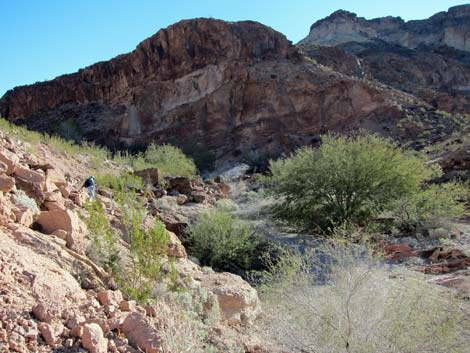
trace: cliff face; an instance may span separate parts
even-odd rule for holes
[[[470,46],[467,38],[470,31],[470,5],[453,7],[447,12],[439,13],[426,20],[404,22],[399,18],[390,17],[368,20],[344,11],[339,11],[313,25],[309,35],[299,43],[308,56],[327,66],[351,76],[378,80],[397,89],[413,94],[439,109],[451,112],[468,113],[470,109]],[[338,58],[345,59],[338,62]]]
[[[382,132],[391,131],[389,125],[408,115],[410,110],[425,103],[408,95],[332,71],[305,59],[284,36],[263,25],[253,22],[229,23],[217,20],[197,19],[180,22],[160,31],[137,46],[133,52],[119,56],[107,62],[101,62],[69,75],[65,75],[50,81],[12,89],[0,101],[0,114],[12,121],[26,125],[32,129],[58,133],[67,137],[88,139],[111,146],[134,145],[169,142],[178,145],[198,144],[215,152],[220,161],[263,158],[277,155],[318,140],[318,134],[329,131],[348,132],[361,128]]]
[[[83,69],[76,73],[59,77],[51,81],[16,88],[8,92],[0,101],[1,114],[11,120],[41,131],[58,132],[73,130],[80,136],[110,145],[122,143],[143,144],[151,142],[200,143],[217,152],[217,157],[238,158],[242,155],[276,155],[308,142],[318,133],[331,129],[345,130],[356,127],[361,119],[373,116],[380,111],[393,110],[394,103],[373,87],[335,73],[329,73],[303,60],[294,46],[282,35],[263,25],[252,22],[229,23],[216,20],[197,19],[181,22],[159,32],[139,45],[133,52]]]
[[[425,20],[404,21],[399,17],[387,17],[367,20],[352,13],[342,10],[337,11],[328,17],[315,23],[311,26],[309,35],[300,43],[315,43],[321,45],[336,45],[354,41],[359,42],[366,42],[377,39],[414,49],[422,45],[440,46],[445,45],[459,50],[470,51],[470,39],[467,34],[470,28],[470,5],[462,5],[450,8],[447,12],[439,13]]]

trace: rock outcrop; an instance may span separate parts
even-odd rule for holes
[[[6,93],[0,101],[0,114],[12,121],[24,124],[33,129],[67,135],[72,130],[83,138],[116,147],[124,143],[143,145],[150,143],[197,144],[215,152],[218,160],[257,160],[291,151],[299,146],[318,141],[318,135],[327,131],[348,132],[361,128],[382,132],[380,125],[383,120],[393,124],[397,119],[407,116],[409,107],[427,107],[423,102],[405,94],[334,72],[303,58],[298,49],[281,34],[261,24],[249,21],[232,23],[209,19],[185,20],[162,30],[140,44],[133,52],[91,66],[72,74],[59,77],[51,81],[16,88]]]
[[[446,12],[439,13],[426,20],[404,22],[399,18],[389,17],[367,20],[347,11],[337,11],[330,16],[312,25],[309,35],[298,44],[306,54],[319,63],[350,76],[377,80],[405,92],[410,93],[424,100],[438,109],[450,112],[467,113],[470,109],[470,43],[466,35],[470,30],[470,5],[464,5],[451,8]]]
[[[182,310],[169,300],[173,294],[164,275],[173,269],[173,285],[181,287],[193,306],[194,314],[213,318],[212,324],[228,330],[243,330],[247,331],[261,312],[257,291],[239,277],[228,273],[216,273],[209,268],[202,269],[188,259],[184,246],[174,233],[169,232],[168,257],[173,258],[170,266],[166,254],[162,255],[162,280],[153,284],[160,289],[158,303],[161,307],[144,307],[126,297],[118,290],[112,276],[93,260],[93,242],[84,221],[88,213],[80,197],[83,175],[91,174],[86,165],[86,156],[56,153],[43,143],[34,146],[0,133],[0,351],[31,352],[78,351],[84,348],[91,352],[152,352],[169,351],[168,340],[185,324],[185,314],[173,311]],[[122,233],[122,218],[113,196],[113,190],[98,187],[97,199],[103,204],[106,216],[112,222],[123,265],[130,251]],[[225,184],[212,181],[207,185],[200,180],[190,181],[179,178],[169,193],[176,193],[177,185],[189,185],[185,191],[189,193],[196,191],[212,202],[223,196],[222,189]],[[189,209],[188,216],[212,207],[208,202],[198,203],[193,199],[177,208]],[[149,214],[143,222],[143,227],[155,225],[156,217],[150,215],[154,210],[157,216],[161,211],[147,200]],[[226,338],[223,331],[205,327],[212,339],[224,346]],[[233,339],[239,344],[246,339],[250,341],[252,335],[236,333]],[[193,335],[201,331],[203,323],[195,317]],[[181,195],[164,197],[175,202]],[[159,201],[154,195],[148,198]],[[147,181],[158,182],[158,178]]]
[[[406,22],[399,17],[387,17],[368,20],[348,11],[340,10],[322,20],[318,21],[311,26],[309,35],[299,43],[315,43],[321,45],[336,45],[351,42],[366,42],[378,39],[413,49],[423,45],[442,46],[448,46],[459,50],[470,51],[470,41],[467,34],[470,28],[470,5],[453,6],[446,12],[441,12],[425,20],[415,20]]]

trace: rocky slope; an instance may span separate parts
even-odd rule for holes
[[[97,141],[114,147],[123,144],[144,145],[150,142],[169,142],[179,145],[197,143],[215,152],[219,160],[255,160],[278,155],[305,144],[318,141],[318,135],[328,131],[349,132],[362,128],[389,134],[396,122],[423,107],[421,117],[433,113],[425,103],[411,96],[385,87],[333,72],[302,57],[298,50],[283,35],[256,22],[241,22],[231,23],[209,19],[195,19],[181,22],[162,30],[140,44],[133,52],[90,66],[76,73],[59,77],[54,80],[13,89],[0,100],[0,114],[12,121],[24,124],[33,129]]]
[[[193,352],[199,352],[202,347],[198,334],[204,330],[208,333],[207,341],[218,351],[233,351],[232,346],[245,346],[245,351],[251,351],[256,345],[256,338],[247,332],[260,313],[260,305],[257,292],[238,276],[227,273],[216,273],[209,268],[201,268],[188,259],[184,247],[171,231],[168,255],[174,259],[179,283],[185,287],[185,309],[173,305],[179,301],[175,297],[168,303],[164,298],[165,284],[163,280],[158,304],[146,307],[124,297],[117,288],[112,276],[103,269],[92,255],[95,246],[85,222],[88,213],[84,206],[88,201],[88,196],[81,187],[84,175],[91,174],[87,156],[56,152],[46,145],[25,143],[0,131],[0,352],[77,352],[86,349],[90,352],[159,352],[170,344],[178,344],[171,338],[174,330],[186,333],[181,345],[188,348],[194,342]],[[228,192],[227,186],[213,182],[209,184],[179,179],[169,181],[169,191],[181,190],[180,196],[164,196],[166,203],[172,201],[189,214],[205,210],[217,197],[224,197],[221,192]],[[120,243],[120,257],[125,259],[130,249],[122,229],[122,220],[111,190],[101,187],[97,196],[105,208],[106,216],[114,226],[114,231],[122,237]],[[146,224],[178,212],[149,202]],[[190,311],[191,304],[201,308],[201,312],[191,319],[183,314]],[[208,327],[203,321],[199,314],[212,318]]]
[[[356,77],[374,79],[421,98],[438,109],[451,112],[468,113],[470,109],[470,89],[467,82],[470,77],[470,45],[466,35],[470,30],[470,5],[464,5],[451,8],[446,12],[439,13],[426,20],[412,21],[406,22],[399,18],[389,17],[367,20],[347,11],[337,11],[330,16],[312,25],[309,35],[304,39],[299,44],[311,58],[336,70]],[[328,49],[323,46],[331,47],[336,49]]]

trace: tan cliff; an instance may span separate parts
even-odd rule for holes
[[[459,50],[470,51],[470,41],[467,35],[470,25],[470,5],[453,6],[446,12],[440,12],[425,20],[414,20],[406,22],[399,17],[385,17],[368,20],[353,13],[342,10],[337,11],[323,20],[318,21],[311,26],[309,35],[299,43],[315,43],[321,45],[336,45],[351,42],[366,42],[378,39],[413,49],[423,45],[441,46],[445,45]]]
[[[470,113],[470,87],[468,83],[470,76],[470,47],[466,36],[470,29],[470,5],[463,5],[451,8],[446,12],[442,12],[424,20],[405,22],[399,18],[388,17],[368,20],[346,11],[338,11],[312,25],[309,35],[298,44],[304,53],[321,64],[353,77],[376,80],[422,99],[437,109],[453,113]]]

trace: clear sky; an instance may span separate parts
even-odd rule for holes
[[[283,33],[295,43],[307,35],[311,24],[338,9],[345,9],[367,18],[387,16],[400,16],[405,20],[426,18],[437,12],[447,10],[449,7],[466,3],[466,1],[438,0],[390,0],[386,1],[368,0],[163,0],[0,0],[0,96],[15,86],[51,79],[61,74],[74,72],[81,68],[133,50],[138,43],[163,28],[182,19],[198,17],[212,17],[230,21],[254,19]]]

